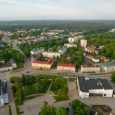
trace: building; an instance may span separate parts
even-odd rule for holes
[[[43,57],[53,58],[60,57],[62,56],[60,55],[63,55],[67,50],[68,49],[64,46],[57,51],[58,52],[54,52],[48,51],[49,52],[46,51],[42,52]]]
[[[76,68],[75,70],[75,65],[73,64],[69,64],[61,63],[57,65],[57,70],[60,71],[68,71],[75,72]]]
[[[45,49],[43,48],[38,48],[34,49],[30,52],[32,56],[33,55],[36,55],[41,53],[45,51]]]
[[[68,49],[64,46],[58,50],[59,54],[60,52],[62,56],[67,50]]]
[[[67,43],[63,45],[67,47],[67,48],[76,47],[77,49],[77,45],[75,44],[71,44]]]
[[[98,54],[99,52],[100,51],[96,50],[96,46],[92,45],[87,47],[86,46],[85,51],[90,53],[94,53]]]
[[[11,59],[10,60],[8,63],[10,66],[11,64],[12,69],[13,69],[17,68],[17,64],[16,64],[15,60]]]
[[[93,73],[91,72],[99,73],[100,71],[100,66],[98,65],[81,65],[81,72],[88,73],[88,72],[91,73],[89,72]]]
[[[81,47],[86,48],[87,44],[87,40],[83,39],[81,39],[80,42]]]
[[[8,63],[5,64],[5,63],[1,66],[0,67],[0,72],[10,71],[16,68],[17,68],[17,66],[16,62],[12,59],[10,59]]]
[[[114,28],[109,31],[110,32],[115,32],[115,28]]]
[[[94,56],[86,54],[85,57],[88,59],[93,61],[94,62],[98,63],[100,60],[99,59],[94,57]]]
[[[83,77],[78,77],[77,80],[78,89],[80,98],[89,98],[91,96],[96,96],[109,97],[113,97],[113,89],[109,83],[106,79],[91,79]]]
[[[71,43],[75,43],[80,39],[84,37],[81,35],[78,36],[73,36],[68,38],[68,41],[71,45]]]
[[[48,52],[50,51],[46,52],[47,51],[43,52],[42,53],[43,57],[54,58],[62,56],[61,55],[61,53],[57,52]]]
[[[51,59],[50,59],[47,61],[39,61],[36,59],[32,57],[31,61],[31,65],[33,69],[44,69],[48,70],[51,69],[52,66],[54,61]]]
[[[9,102],[8,92],[7,81],[5,80],[0,80],[0,107],[5,105],[6,104],[10,103]]]
[[[115,71],[115,62],[106,62],[108,63],[104,63],[99,66],[101,66],[101,70],[104,72],[110,72]]]
[[[104,61],[105,62],[109,62],[109,58],[108,58],[104,56],[100,56],[100,59]]]

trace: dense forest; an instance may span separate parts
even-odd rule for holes
[[[22,29],[38,28],[42,28],[55,29],[64,29],[78,31],[96,32],[104,32],[115,27],[115,21],[108,21],[100,20],[102,21],[98,20],[91,20],[93,21],[89,20],[85,21],[86,20],[78,21],[73,20],[59,21],[50,20],[48,21],[6,21],[6,22],[4,21],[0,22],[0,30],[9,30],[13,32],[14,32],[19,29],[19,30]]]

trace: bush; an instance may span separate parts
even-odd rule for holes
[[[72,100],[72,106],[74,114],[75,115],[89,115],[89,110],[87,106],[82,103],[82,102],[78,100],[74,100],[73,102]]]
[[[112,72],[111,78],[113,83],[115,84],[115,72]]]
[[[9,107],[9,115],[12,115],[12,112],[10,104]]]
[[[18,82],[22,82],[22,78],[20,77],[14,76],[10,78],[10,82],[14,84],[14,83]]]
[[[68,115],[67,109],[63,108],[65,107],[61,107],[57,109],[56,114],[57,115]]]

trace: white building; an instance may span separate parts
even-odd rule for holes
[[[107,62],[109,63],[105,63],[101,64],[101,70],[105,72],[110,72],[115,71],[115,62]]]
[[[61,53],[57,52],[50,52],[44,51],[46,52],[42,52],[43,57],[53,58],[56,57],[54,58],[59,57],[61,56]]]
[[[6,104],[10,103],[9,102],[8,92],[7,85],[7,81],[5,80],[0,80],[0,107],[5,105]]]
[[[61,48],[56,52],[46,51],[42,52],[43,57],[53,58],[60,57],[62,56],[60,55],[63,55],[67,50],[68,49],[64,46]]]
[[[115,28],[114,28],[109,31],[110,32],[115,32]]]
[[[67,47],[67,48],[76,47],[77,49],[77,45],[76,44],[72,44],[66,43],[63,45]]]
[[[83,39],[81,39],[80,42],[81,47],[86,48],[87,44],[87,40]]]
[[[68,49],[64,46],[58,50],[59,54],[60,52],[62,56],[67,50]]]
[[[45,49],[43,48],[35,48],[37,49],[32,49],[34,50],[30,51],[31,55],[36,55],[41,53],[45,51]]]
[[[88,54],[84,56],[87,57],[85,58],[92,60],[92,61],[97,63],[101,60],[100,59],[93,57],[95,56],[89,55]]]
[[[93,73],[91,72],[99,73],[100,71],[100,66],[98,65],[81,65],[81,72],[88,73],[88,72],[91,73],[89,72]]]
[[[79,36],[73,36],[68,38],[69,43],[75,43],[80,39],[84,37],[81,35]]]
[[[109,97],[113,97],[113,89],[109,83],[106,79],[91,79],[83,77],[78,77],[77,80],[78,89],[80,98],[89,98],[91,96],[96,96]]]
[[[17,66],[17,65],[15,61],[11,59],[6,65],[2,66],[0,66],[0,72],[10,71],[18,67]]]
[[[9,64],[10,66],[11,64],[12,69],[18,68],[17,67],[17,66],[16,62],[12,59],[10,59]]]

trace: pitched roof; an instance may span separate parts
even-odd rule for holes
[[[75,67],[75,65],[73,64],[69,64],[62,63],[58,64],[58,66],[69,67]]]

